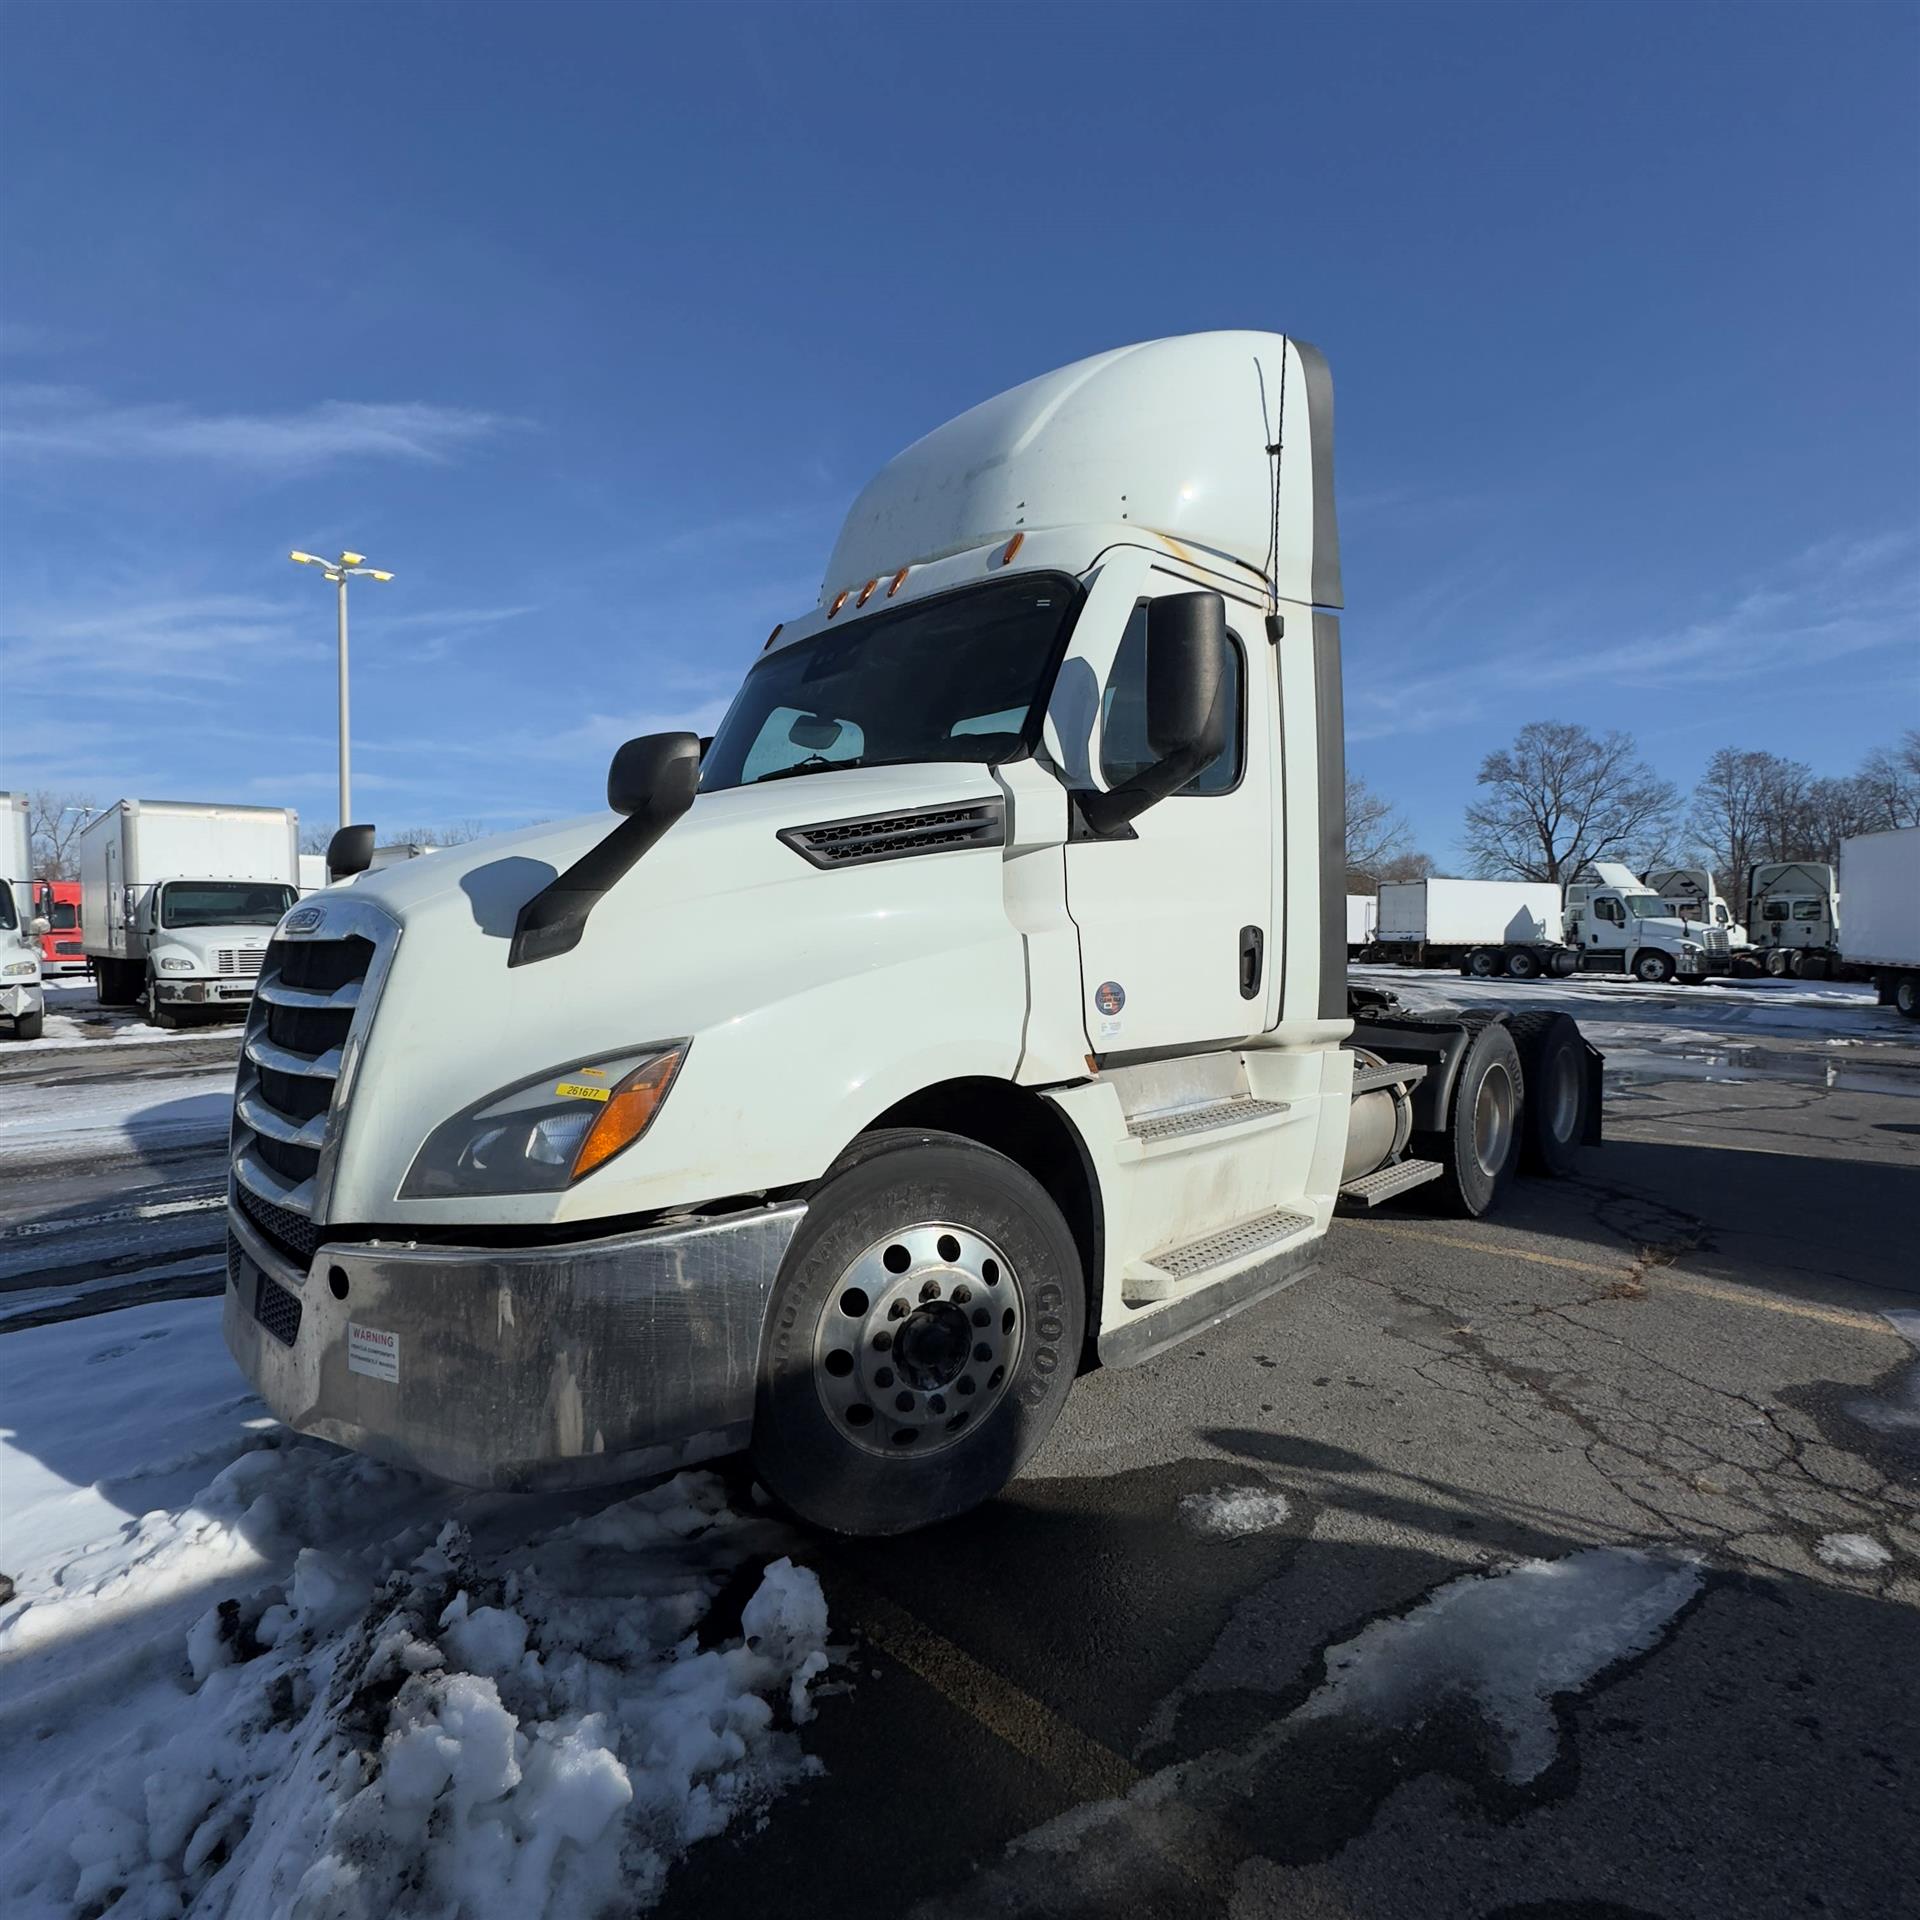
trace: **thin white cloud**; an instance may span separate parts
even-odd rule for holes
[[[295,472],[349,458],[385,458],[439,464],[515,423],[491,412],[416,402],[370,403],[331,400],[284,413],[210,413],[175,403],[117,406],[81,389],[18,385],[0,391],[0,447],[13,453],[93,459],[198,461],[268,472]]]

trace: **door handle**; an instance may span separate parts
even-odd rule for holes
[[[1264,938],[1263,930],[1255,925],[1241,928],[1239,943],[1239,972],[1241,996],[1246,999],[1253,999],[1261,990]]]

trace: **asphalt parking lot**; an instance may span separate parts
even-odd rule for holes
[[[688,1859],[661,1910],[835,1916],[920,1913],[1528,1916],[1894,1914],[1920,1882],[1915,1730],[1920,1720],[1920,1099],[1920,1046],[1875,1047],[1867,1090],[1814,1082],[1799,1044],[1757,1042],[1739,1080],[1638,1068],[1611,1088],[1608,1143],[1563,1184],[1524,1183],[1498,1219],[1468,1224],[1401,1207],[1338,1226],[1320,1277],[1148,1368],[1084,1379],[1035,1470],[991,1509],[931,1537],[816,1552],[837,1627],[859,1634],[853,1691],[824,1703],[813,1746],[826,1767],[761,1834],[722,1840]],[[1556,1703],[1548,1763],[1516,1783],[1485,1700],[1446,1686],[1395,1727],[1303,1714],[1336,1648],[1463,1575],[1612,1545],[1699,1554],[1699,1590],[1653,1645]],[[1181,1502],[1225,1487],[1281,1493],[1284,1522],[1234,1539],[1194,1532]]]
[[[802,1737],[814,1773],[680,1859],[655,1910],[669,1916],[1266,1915],[1471,1916],[1476,1920],[1900,1913],[1920,1878],[1915,1783],[1920,1684],[1920,1034],[1887,1016],[1623,991],[1578,1009],[1609,1049],[1608,1140],[1564,1183],[1520,1183],[1498,1216],[1467,1224],[1404,1202],[1336,1226],[1317,1277],[1144,1369],[1086,1377],[1032,1470],[991,1507],[946,1529],[882,1545],[787,1537],[742,1563],[699,1628],[702,1645],[726,1642],[775,1552],[801,1559],[823,1582],[837,1655]],[[44,1049],[5,1059],[0,1334],[218,1292],[222,1134],[233,1037],[216,1033],[138,1045]],[[552,1526],[557,1510],[451,1500],[426,1485],[408,1496],[410,1523],[452,1503],[476,1531]],[[754,1488],[726,1469],[733,1506],[754,1511]],[[1600,1612],[1582,1610],[1596,1579],[1616,1583]]]

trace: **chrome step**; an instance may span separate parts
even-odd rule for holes
[[[1130,1137],[1146,1146],[1288,1113],[1289,1103],[1238,1095],[1226,1100],[1130,1119],[1127,1128]]]
[[[1441,1163],[1425,1160],[1408,1159],[1383,1166],[1342,1186],[1339,1198],[1357,1206],[1369,1209],[1392,1197],[1439,1177],[1444,1170]]]
[[[1424,1079],[1429,1067],[1424,1063],[1398,1063],[1390,1062],[1383,1065],[1357,1068],[1354,1075],[1351,1093],[1356,1097],[1367,1092],[1394,1085],[1410,1087]]]

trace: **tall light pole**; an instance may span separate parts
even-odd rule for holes
[[[324,579],[337,585],[338,637],[339,800],[337,825],[343,827],[351,823],[347,582],[350,578],[363,576],[382,582],[393,579],[392,572],[367,567],[364,555],[344,550],[336,561],[328,562],[315,555],[296,550],[289,555],[296,564],[322,566]]]

